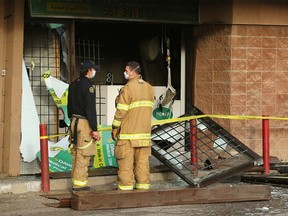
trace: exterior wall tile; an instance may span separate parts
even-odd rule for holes
[[[247,73],[247,82],[261,82],[262,80],[262,73],[260,72],[249,72],[251,73]]]
[[[247,90],[246,87],[246,83],[238,82],[233,82],[235,83],[231,83],[231,94],[233,91],[233,94],[246,94]]]
[[[230,112],[230,105],[228,104],[225,105],[221,104],[214,104],[213,107],[213,111],[214,113],[225,114],[229,114]],[[223,119],[218,119],[218,121],[220,121],[225,122],[221,120]],[[226,125],[225,125],[221,124],[226,127],[228,126]],[[227,121],[226,119],[227,124],[229,121],[229,120]]]
[[[275,37],[263,37],[262,40],[262,48],[277,48],[277,38]]]
[[[262,59],[276,59],[277,57],[277,51],[276,47],[275,49],[270,49],[266,48],[268,49],[262,49]]]
[[[240,60],[231,60],[231,69],[235,71],[238,71],[245,70],[246,66],[246,61]]]
[[[262,55],[262,49],[258,48],[250,48],[252,49],[247,49],[247,59],[261,59]]]
[[[216,95],[213,95],[213,104],[224,105],[228,105],[230,108],[230,95],[228,94],[220,94]]]
[[[282,82],[287,81],[288,83],[288,72],[283,72],[279,71],[281,72],[276,72],[275,75],[275,79],[274,77],[275,80],[273,81],[278,82]]]
[[[214,52],[213,54],[213,56],[214,54],[213,59],[225,59],[223,60],[227,59],[230,59],[231,55],[231,50],[229,49],[223,49],[215,48],[213,52]]]
[[[262,82],[262,93],[276,93],[276,83],[274,82]]]
[[[288,115],[288,107],[286,106],[277,105],[276,103],[275,107],[276,111],[275,109],[275,115],[279,117],[287,117]],[[280,121],[279,120],[278,125],[287,125],[284,127],[287,127],[288,125],[287,126],[288,122],[286,121]]]
[[[199,83],[204,82],[212,82],[213,80],[213,74],[211,73],[207,70],[203,70],[199,69],[195,75],[195,78]]]
[[[239,105],[231,105],[230,109],[231,109],[230,111],[231,115],[246,115],[246,103],[243,103]],[[233,122],[235,121],[231,121],[231,125]]]
[[[275,82],[276,77],[276,73],[270,71],[268,72],[262,72],[262,81],[263,83],[268,82]]]
[[[288,58],[288,49],[283,49],[279,48],[277,51],[277,59],[280,60],[287,60]]]
[[[276,116],[276,109],[275,105],[272,105],[268,106],[270,105],[265,106],[267,105],[262,105],[262,113],[263,115]],[[270,125],[271,127],[271,124]]]
[[[231,51],[231,59],[246,59],[246,49],[244,48],[232,48]]]
[[[222,71],[214,71],[213,76],[213,81],[216,82],[226,82],[228,81],[229,83],[230,79],[230,72]]]
[[[245,114],[246,108],[246,94],[231,94],[231,106],[232,104],[231,109],[231,114],[236,114],[236,113],[233,112],[234,110],[233,106],[235,106],[235,109],[237,112],[237,115],[242,113],[243,112],[238,112],[238,111],[237,107],[240,106],[244,106],[245,109],[241,109]]]
[[[231,40],[231,47],[234,48],[239,47],[241,48],[246,47],[247,43],[247,37],[239,36],[241,37],[236,36],[234,37],[232,37]]]
[[[276,95],[272,93],[263,93],[262,96],[262,105],[263,107],[270,106],[274,106],[276,101]],[[274,107],[273,111],[275,109]]]
[[[214,95],[221,94],[221,95],[224,94],[230,95],[230,83],[214,83],[213,86],[213,93]]]
[[[246,101],[247,106],[255,106],[260,107],[262,105],[261,101],[262,103],[262,98],[260,94],[256,93],[252,93],[254,94],[247,94],[247,103]],[[258,109],[258,114],[256,115],[261,115],[261,111],[260,114]]]
[[[251,130],[247,130],[247,138],[250,139],[262,139],[262,129],[249,129]]]
[[[277,61],[277,66],[276,67],[277,71],[287,71],[288,73],[288,60],[284,60],[280,61]]]
[[[198,48],[196,50],[197,59],[204,59],[208,60],[209,59],[213,59],[213,52],[205,46],[202,47],[198,46]],[[208,46],[209,48],[209,45]]]
[[[277,138],[288,139],[288,129],[286,128],[276,128],[278,129],[273,128],[269,131],[272,132],[270,136],[270,138],[274,139]]]
[[[277,38],[277,48],[283,48],[281,49],[285,48],[288,48],[288,36],[287,38],[285,37],[281,37]]]
[[[262,59],[262,72],[269,71],[276,71],[277,67],[277,62],[276,60],[272,60]]]
[[[197,94],[197,97],[195,97],[195,103],[197,107],[205,113],[213,113],[212,104],[207,103],[207,101],[212,101],[212,95],[210,94]]]
[[[229,60],[214,60],[213,63],[213,70],[216,71],[229,71],[231,67],[231,61]]]
[[[247,121],[247,129],[251,130],[260,129],[262,126],[262,121],[260,120],[255,120],[251,119]],[[249,106],[249,108],[247,108],[248,112],[251,108],[251,114],[248,115],[253,116],[262,116],[258,114],[261,113],[261,108],[259,107],[253,106]]]
[[[196,94],[212,94],[213,90],[213,86],[212,83],[207,82],[203,82],[201,83],[196,83],[196,84],[195,88],[196,86],[195,92],[196,90]]]
[[[251,71],[262,70],[262,63],[261,59],[248,59],[247,62],[247,67],[246,69]]]
[[[230,77],[231,81],[232,82],[246,82],[246,80],[247,72],[243,71],[238,71],[234,72],[234,71],[230,73],[231,79]],[[231,93],[233,93],[232,91]]]
[[[246,129],[247,127],[247,120],[234,120],[230,122],[230,124],[231,128],[236,129],[234,128],[242,129]]]
[[[211,60],[201,59],[197,61],[196,66],[196,70],[212,70],[213,64],[212,65],[213,61]]]
[[[248,37],[247,40],[247,47],[254,48],[261,48],[262,46],[262,38],[260,37]]]
[[[283,106],[288,107],[288,94],[278,94],[276,97],[276,104],[279,106]]]
[[[276,94],[286,94],[288,93],[287,82],[283,81],[279,82],[278,81],[275,89],[276,91]]]
[[[247,87],[246,85],[247,89],[247,93],[249,95],[248,93],[255,93],[259,95],[261,95],[262,91],[262,86],[261,82],[247,82]]]

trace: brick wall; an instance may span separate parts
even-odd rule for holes
[[[203,26],[197,26],[194,30],[194,36],[196,40],[195,91],[195,104],[206,113],[221,114],[262,116],[266,115],[280,117],[288,117],[288,26],[265,26],[243,25],[205,25]],[[261,120],[225,120],[218,119],[217,121],[239,139],[259,154],[262,155],[262,124]],[[284,151],[288,146],[288,121],[280,121],[270,120],[270,133],[271,155],[276,156],[284,161],[288,161],[288,151]]]

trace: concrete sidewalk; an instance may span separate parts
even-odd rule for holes
[[[3,177],[0,181],[0,194],[8,194],[6,193],[18,194],[30,192],[42,192],[41,185],[41,177],[31,176],[20,176],[18,177]],[[91,187],[112,184],[114,183],[116,188],[117,179],[117,175],[109,175],[105,176],[101,176],[89,177],[89,186]],[[70,178],[63,178],[61,179],[50,179],[50,191],[65,190],[70,190],[72,186]],[[177,179],[179,177],[175,173],[171,172],[159,172],[157,173],[151,173],[151,182],[157,181],[161,181]]]

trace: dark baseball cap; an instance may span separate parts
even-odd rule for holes
[[[84,60],[82,64],[81,62],[81,68],[85,70],[87,70],[91,68],[94,68],[95,70],[99,70],[99,66],[98,65],[94,65],[96,64],[92,61],[90,60]]]

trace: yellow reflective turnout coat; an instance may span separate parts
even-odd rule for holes
[[[152,86],[148,83],[146,81],[142,80],[140,74],[138,76],[128,81],[126,85],[122,87],[116,99],[116,110],[113,121],[112,125],[113,129],[118,128],[120,129],[120,133],[118,137],[119,140],[130,140],[133,147],[150,146],[151,144],[151,119],[152,111],[154,103],[154,92]]]

